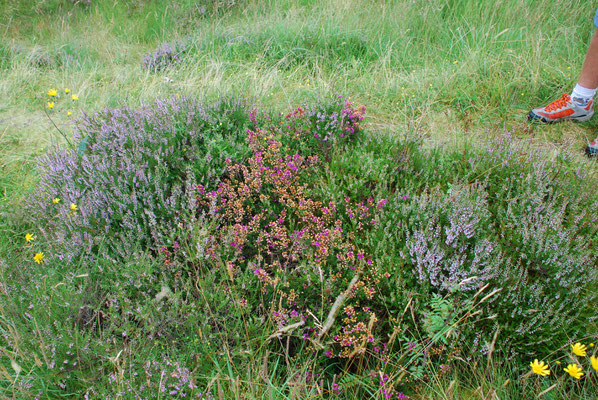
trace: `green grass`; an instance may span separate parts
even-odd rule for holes
[[[78,354],[79,366],[65,382],[67,391],[45,391],[45,398],[60,398],[94,385],[100,396],[109,394],[112,387],[98,371],[113,371],[121,377],[140,370],[141,361],[166,357],[188,361],[198,354],[206,356],[195,372],[218,398],[316,398],[331,389],[302,383],[311,366],[272,356],[263,349],[248,354],[245,348],[218,341],[247,329],[263,342],[270,333],[258,326],[230,325],[227,332],[197,330],[227,305],[217,293],[206,293],[213,308],[199,312],[188,305],[163,310],[150,299],[126,306],[144,308],[142,320],[106,316],[101,333],[75,329],[66,317],[80,314],[79,304],[99,308],[103,299],[82,291],[81,281],[94,279],[122,300],[134,297],[135,285],[112,287],[113,282],[133,282],[134,276],[155,267],[150,260],[130,260],[117,272],[108,265],[80,266],[78,271],[52,270],[46,273],[30,268],[22,238],[35,227],[25,222],[23,204],[36,189],[35,157],[66,141],[55,125],[70,139],[74,128],[71,118],[125,103],[131,107],[176,94],[210,100],[229,94],[245,97],[264,108],[282,112],[338,93],[368,107],[369,132],[394,137],[420,135],[426,149],[472,149],[508,130],[550,156],[563,150],[573,152],[573,164],[588,173],[589,185],[595,184],[596,163],[585,160],[582,147],[596,136],[597,122],[530,127],[523,121],[529,109],[553,100],[574,87],[593,28],[594,4],[577,0],[481,3],[473,0],[446,0],[439,2],[341,0],[151,1],[91,1],[90,5],[62,0],[6,1],[0,5],[0,146],[0,280],[4,287],[12,282],[26,282],[24,288],[39,287],[35,294],[14,290],[15,295],[0,304],[0,330],[10,338],[15,352],[2,348],[1,376],[16,376],[8,360],[18,359],[24,372],[40,378],[36,390],[61,379],[54,372],[40,369],[36,359],[23,359],[21,354],[38,354],[40,360],[52,350],[39,340],[44,338],[80,349],[82,343],[92,343]],[[487,398],[493,390],[499,398],[529,398],[545,389],[528,377],[497,367],[481,373],[469,364],[452,376],[437,376],[421,389],[420,398]],[[355,181],[340,175],[329,180],[322,192],[341,193],[341,187],[361,194],[372,181],[388,179],[394,173],[376,153],[381,147],[374,144],[339,161],[332,169],[364,178]],[[179,65],[154,74],[141,68],[142,59],[162,41],[187,43],[188,50]],[[130,348],[121,334],[126,331],[129,336],[162,329],[163,338],[152,338],[147,347]],[[592,387],[576,388],[564,382],[552,392],[552,398],[589,395]],[[41,322],[49,308],[58,324],[46,332],[21,316],[29,311]],[[378,389],[370,382],[361,382],[358,390],[343,392],[344,398],[364,398]],[[53,110],[46,110],[47,89],[57,88],[62,97]],[[2,395],[9,398],[27,393],[3,384]],[[298,374],[282,381],[277,371],[286,368]],[[101,276],[75,277],[101,269],[112,271]],[[62,92],[66,86],[81,100],[73,102]],[[162,282],[149,281],[143,284],[160,291]],[[31,312],[18,296],[36,302]],[[198,287],[211,287],[209,273]],[[397,162],[409,154],[395,154]],[[235,321],[242,321],[242,312],[236,313]],[[169,327],[175,320],[181,328]],[[278,356],[285,354],[283,342]]]

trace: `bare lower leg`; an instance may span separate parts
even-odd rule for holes
[[[579,85],[584,87],[590,89],[598,88],[598,29],[596,29],[594,33],[587,51],[578,82]]]

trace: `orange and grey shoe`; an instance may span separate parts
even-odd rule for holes
[[[579,122],[584,122],[589,120],[594,115],[593,106],[593,100],[590,100],[585,106],[581,106],[571,99],[570,95],[565,93],[562,97],[544,107],[534,109],[528,113],[528,120],[534,122],[553,123],[565,120],[571,120]]]
[[[597,157],[598,155],[598,138],[596,138],[596,139],[589,143],[587,147],[586,148],[586,155],[588,155],[588,157]]]

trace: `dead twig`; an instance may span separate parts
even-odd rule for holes
[[[305,321],[299,321],[299,322],[280,328],[278,331],[270,335],[267,339],[268,341],[274,338],[280,338],[282,334],[289,331],[302,326],[305,324]]]
[[[316,340],[313,342],[321,348],[322,348],[321,341],[331,328],[333,325],[338,311],[344,302],[346,298],[350,293],[352,288],[356,284],[360,277],[359,273],[353,277],[346,290],[337,297],[331,309],[328,314],[326,321]]]

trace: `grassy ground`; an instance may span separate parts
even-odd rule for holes
[[[444,0],[439,2],[342,0],[196,1],[110,1],[72,2],[65,0],[38,0],[30,2],[6,0],[0,6],[0,110],[0,259],[18,260],[22,247],[18,243],[28,227],[21,224],[20,207],[36,186],[35,157],[72,136],[72,120],[84,113],[125,104],[134,107],[158,98],[176,95],[214,99],[224,94],[236,94],[262,106],[283,112],[332,94],[341,94],[368,108],[369,131],[395,135],[408,131],[423,135],[427,147],[457,148],[477,145],[508,131],[550,154],[563,149],[574,153],[574,160],[593,182],[598,168],[582,156],[585,144],[596,137],[597,121],[580,124],[567,123],[551,126],[533,126],[524,122],[528,110],[553,100],[574,87],[591,33],[594,4],[572,0],[522,2],[505,0],[486,3],[470,0]],[[471,383],[467,373],[434,382],[420,392],[426,398],[493,398],[517,398],[522,393],[511,387],[518,376],[492,369]],[[247,371],[245,383],[222,364],[221,378],[211,382],[225,398],[259,397],[284,398],[276,387],[289,382],[259,383],[263,373],[259,359],[255,371]],[[141,67],[143,58],[162,41],[185,43],[187,50],[177,67],[153,73]],[[54,108],[47,109],[47,90],[56,87],[62,92]],[[61,91],[67,87],[80,98],[75,102]]]

